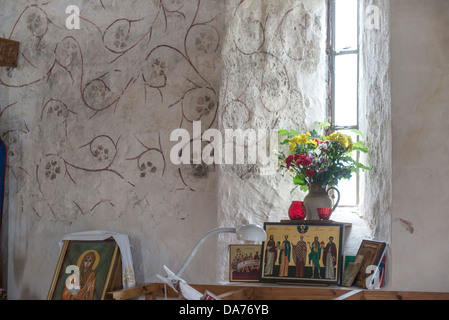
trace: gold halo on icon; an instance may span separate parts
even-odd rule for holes
[[[81,266],[81,264],[84,259],[85,255],[92,252],[95,256],[95,260],[94,264],[92,268],[92,270],[95,270],[99,263],[100,259],[99,253],[95,250],[90,250],[86,251],[82,254],[81,255],[78,260],[77,265],[79,269]]]

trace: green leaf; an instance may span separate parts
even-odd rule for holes
[[[352,162],[353,160],[354,159],[350,156],[342,156],[340,160],[340,161],[347,162]]]
[[[357,173],[358,169],[357,167],[351,167],[351,172],[353,173]]]
[[[293,179],[293,183],[296,185],[301,185],[301,186],[306,184],[304,178],[299,175],[296,175]]]
[[[323,128],[331,126],[332,125],[328,122],[322,123],[324,122],[319,122],[319,123]]]
[[[315,129],[311,131],[310,132],[310,137],[313,138],[318,138],[320,137],[318,133],[317,133]]]
[[[355,148],[353,149],[358,150],[362,152],[367,153],[369,152],[369,148],[367,146],[363,146],[361,147]]]
[[[297,185],[293,188],[292,189],[290,192],[291,194],[296,190],[298,186]]]
[[[289,133],[289,136],[293,137],[296,136],[300,135],[302,133],[296,130],[291,129]]]
[[[354,163],[357,168],[364,170],[371,170],[371,168],[362,164],[362,163],[355,161]]]
[[[280,129],[279,131],[278,129],[278,135],[283,136],[283,135],[287,135],[289,134],[289,130],[284,129]]]
[[[363,132],[357,129],[352,129],[351,131],[357,134],[358,135],[363,137]]]
[[[353,144],[353,149],[356,150],[366,153],[370,152],[369,151],[369,149],[365,144],[364,146],[363,141],[357,141],[357,142]]]

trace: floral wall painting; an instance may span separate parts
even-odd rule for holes
[[[9,248],[9,292],[10,297],[45,298],[52,273],[38,281],[27,272],[28,265],[43,264],[56,258],[59,253],[57,242],[63,234],[90,229],[126,231],[132,241],[141,242],[143,256],[135,255],[135,265],[138,270],[158,270],[161,261],[181,254],[194,245],[189,225],[196,224],[200,234],[216,226],[217,220],[209,214],[215,202],[216,180],[213,166],[202,165],[175,166],[168,157],[175,142],[170,142],[170,133],[177,129],[192,130],[193,121],[201,121],[203,130],[215,127],[219,112],[220,48],[224,30],[224,2],[212,0],[186,1],[147,1],[141,0],[119,1],[77,1],[80,12],[80,29],[67,29],[65,23],[68,16],[65,11],[68,4],[61,1],[36,2],[28,0],[13,1],[0,0],[0,37],[20,41],[18,67],[0,67],[0,134],[8,149],[8,159],[5,213],[9,211],[8,244],[19,243],[20,234],[28,234],[20,247]],[[174,250],[166,250],[166,244],[155,241],[166,234],[166,228],[179,228],[179,234],[169,246]],[[51,248],[41,259],[30,258],[30,252],[39,252],[42,247]],[[155,275],[138,272],[139,282],[149,282]],[[31,291],[24,290],[28,283],[34,283]],[[206,276],[212,282],[212,267]],[[150,235],[152,241],[140,241]],[[41,233],[40,228],[54,231]],[[161,259],[152,259],[156,254]]]
[[[120,289],[121,277],[120,256],[117,244],[112,240],[104,241],[64,241],[64,242],[47,298],[51,300],[104,300],[107,292]]]
[[[261,282],[267,282],[315,283],[339,285],[341,280],[343,232],[343,224],[315,221],[302,221],[298,223],[288,221],[278,223],[270,222],[266,222],[264,226],[267,236],[267,240],[263,243],[262,254]]]

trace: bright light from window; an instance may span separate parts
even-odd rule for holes
[[[356,50],[358,47],[358,32],[357,27],[358,23],[357,19],[358,15],[358,5],[357,7],[358,0],[336,0],[335,9],[335,27],[336,31],[335,40],[335,51],[348,50]]]
[[[357,95],[358,85],[358,58],[357,54],[347,54],[343,55],[336,55],[335,60],[335,126],[357,126],[357,107],[358,101],[357,102],[358,93]]]
[[[341,197],[339,205],[346,206],[356,206],[358,202],[357,195],[358,190],[357,189],[357,183],[358,175],[353,173],[351,178],[348,180],[344,179],[340,180],[337,187],[340,192]],[[357,141],[357,134],[356,134],[350,130],[339,130],[342,134],[350,135],[354,143]],[[353,154],[353,158],[357,160],[356,157],[356,153],[354,150]]]
[[[357,204],[357,185],[354,180],[358,177],[354,176],[349,180],[340,180],[338,184],[337,188],[340,192],[341,198],[339,204],[339,206],[356,206]]]

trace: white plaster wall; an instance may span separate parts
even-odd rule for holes
[[[359,120],[360,130],[365,134],[362,138],[370,149],[369,153],[360,155],[362,163],[366,163],[372,169],[360,175],[360,189],[362,194],[360,211],[372,231],[371,238],[391,243],[391,159],[392,155],[391,144],[391,90],[390,51],[390,1],[375,1],[367,0],[361,2],[360,33],[361,44],[360,53]]]
[[[222,45],[224,68],[221,90],[221,114],[219,118],[219,129],[277,130],[281,128],[294,128],[298,130],[312,130],[315,121],[325,120],[326,96],[326,59],[325,55],[326,25],[326,8],[325,1],[271,1],[249,0],[244,2],[236,1],[226,2],[228,8],[235,8],[227,11],[226,24],[228,31]],[[218,220],[221,225],[235,225],[241,223],[255,223],[262,226],[265,221],[278,221],[288,219],[287,211],[292,200],[301,200],[305,196],[298,191],[290,195],[293,185],[289,174],[284,177],[279,174],[264,176],[260,174],[260,165],[239,165],[222,165],[219,172],[218,189]],[[219,280],[228,280],[227,256],[219,258]],[[229,243],[239,243],[236,239],[228,235],[220,235],[219,251],[226,252]],[[278,147],[270,145],[269,151]]]
[[[393,266],[391,279],[393,288],[400,290],[448,291],[449,285],[446,264],[449,248],[445,245],[448,241],[448,228],[447,209],[449,202],[447,183],[449,176],[449,157],[446,138],[449,132],[447,124],[449,96],[449,38],[448,34],[449,4],[446,0],[396,0],[391,2],[392,39],[391,43],[392,63],[392,135],[393,151],[392,172],[393,176],[392,201],[392,244]]]

